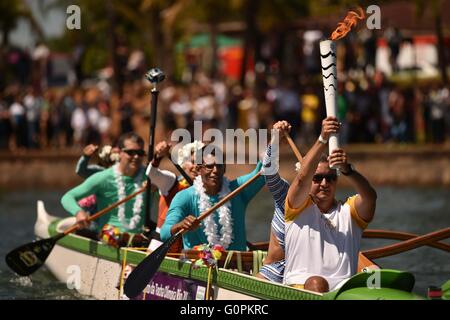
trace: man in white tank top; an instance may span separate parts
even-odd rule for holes
[[[322,123],[321,135],[304,158],[301,171],[290,186],[285,205],[285,231],[286,261],[284,277],[284,284],[316,291],[324,292],[338,288],[349,278],[357,272],[358,256],[362,233],[374,216],[377,194],[368,181],[349,164],[345,151],[341,149],[335,149],[328,158],[323,155],[327,148],[328,139],[331,134],[339,131],[340,124],[335,117],[327,117]],[[335,196],[337,180],[337,172],[329,167],[337,167],[340,171],[356,190],[357,194],[349,198],[343,203],[336,201]]]

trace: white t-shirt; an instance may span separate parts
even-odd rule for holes
[[[76,131],[83,131],[87,127],[88,121],[85,113],[82,108],[77,107],[72,114],[71,123],[72,128]]]
[[[310,197],[300,208],[292,209],[286,199],[286,206],[285,243],[286,247],[285,254],[286,260],[284,278],[284,283],[288,285],[303,285],[310,276],[320,276],[325,278],[329,284],[330,291],[335,289],[357,272],[359,248],[363,230],[367,227],[367,223],[358,216],[354,203],[356,196],[348,198],[344,204],[340,203],[332,210],[326,214],[322,214],[317,206]]]
[[[19,102],[15,102],[11,105],[10,110],[10,115],[14,117],[15,116],[21,116],[25,114],[25,109],[22,104],[18,103]]]

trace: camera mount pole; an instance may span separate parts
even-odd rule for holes
[[[161,70],[157,68],[153,68],[145,74],[146,79],[153,85],[151,92],[152,98],[151,102],[150,121],[149,139],[148,152],[148,163],[150,164],[153,159],[154,155],[154,146],[155,130],[157,114],[157,104],[158,96],[159,92],[157,88],[157,84],[161,82],[165,79],[165,75]],[[149,234],[157,228],[157,223],[151,220],[151,214],[150,210],[151,206],[151,179],[147,175],[147,186],[145,198],[148,200],[145,203],[145,233]]]

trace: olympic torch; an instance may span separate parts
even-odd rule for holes
[[[325,101],[326,111],[326,115],[336,117],[337,115],[337,86],[336,51],[336,45],[334,41],[330,40],[325,40],[320,42],[320,50],[322,71],[324,90]],[[331,154],[333,150],[339,148],[338,138],[338,134],[332,134],[329,138],[329,154]]]
[[[337,79],[336,56],[336,40],[343,38],[351,29],[357,25],[358,20],[362,20],[366,17],[364,11],[360,6],[355,10],[349,11],[343,21],[339,23],[337,28],[333,32],[329,40],[324,40],[320,42],[320,48],[321,62],[326,110],[327,117],[330,116],[337,117]],[[332,134],[328,140],[329,146],[329,155],[336,149],[339,148],[338,134]]]

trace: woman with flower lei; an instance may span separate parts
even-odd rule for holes
[[[164,224],[161,229],[161,238],[164,242],[181,229],[190,230],[183,235],[183,243],[184,249],[190,249],[197,245],[203,244],[220,245],[226,250],[246,250],[245,212],[248,204],[264,185],[264,178],[261,176],[234,198],[221,207],[203,221],[199,229],[196,219],[203,212],[210,208],[224,197],[258,173],[262,165],[259,161],[256,168],[250,173],[231,181],[224,177],[225,171],[225,164],[220,164],[216,155],[216,149],[205,146],[202,150],[202,164],[198,165],[199,174],[194,181],[194,185],[178,193],[174,198],[171,204]]]
[[[152,182],[159,190],[160,195],[158,211],[157,229],[158,233],[164,222],[171,203],[175,195],[179,192],[189,187],[190,185],[182,175],[178,177],[172,172],[167,170],[163,170],[159,168],[160,161],[165,157],[170,156],[170,152],[171,144],[164,141],[162,141],[156,145],[154,157],[152,161],[148,166],[146,172]],[[178,150],[177,163],[193,181],[197,175],[197,169],[195,163],[195,159],[197,152],[205,145],[199,141],[195,141],[185,145]],[[182,243],[181,239],[171,246],[170,252],[180,252],[182,248]]]
[[[157,227],[160,229],[164,222],[171,202],[174,196],[180,191],[185,189],[190,186],[189,184],[183,176],[177,177],[173,172],[166,170],[159,169],[159,164],[164,157],[170,156],[170,152],[171,144],[164,141],[162,141],[155,146],[155,154],[152,162],[148,166],[146,172],[152,182],[159,190],[161,196],[159,206]],[[197,169],[195,163],[195,159],[197,152],[205,145],[199,141],[195,141],[185,145],[178,150],[177,163],[193,181],[197,175]]]
[[[88,215],[79,205],[77,201],[89,195],[95,195],[97,202],[97,208],[100,210],[116,202],[139,189],[146,180],[145,175],[145,168],[142,164],[145,155],[143,139],[134,133],[128,133],[120,136],[118,146],[120,150],[119,155],[119,162],[109,168],[94,174],[88,178],[81,184],[67,192],[61,200],[63,207],[70,213],[76,217],[78,223],[83,227],[87,226],[86,220]],[[109,214],[103,216],[97,220],[97,231],[99,231],[107,224],[118,228],[120,232],[135,233],[140,233],[143,225],[144,217],[145,200],[142,193],[133,199],[121,205]]]

